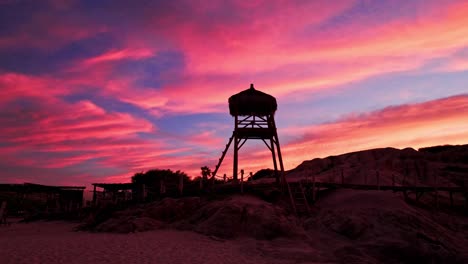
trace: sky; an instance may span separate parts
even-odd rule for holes
[[[434,0],[415,0],[307,1],[303,0],[145,1],[104,0],[100,1],[51,0],[0,0],[0,182],[17,183],[28,182],[56,185],[88,185],[93,182],[128,182],[133,174],[155,168],[180,170],[197,177],[202,166],[214,168],[233,130],[234,122],[228,111],[228,97],[254,85],[257,89],[277,97],[278,107],[275,117],[286,170],[292,169],[305,160],[372,148],[391,147],[399,148],[468,143],[468,1]],[[248,172],[272,166],[271,154],[261,141],[248,141],[240,151],[239,168]],[[232,148],[217,174],[232,174]]]

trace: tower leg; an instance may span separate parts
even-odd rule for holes
[[[234,182],[237,182],[238,180],[237,174],[238,170],[238,148],[239,140],[237,134],[238,118],[239,117],[235,116],[235,122],[234,141],[234,148],[233,167],[233,178]]]
[[[283,161],[282,158],[278,136],[273,116],[271,118],[272,125],[273,123],[274,134],[273,139],[276,145],[277,149],[279,162],[281,173],[281,178],[282,184],[285,184],[284,167]]]
[[[284,167],[281,153],[279,143],[277,140],[277,136],[276,138],[276,142],[278,155],[279,163],[280,167],[281,179],[282,184],[285,184],[285,178],[284,171]]]
[[[273,162],[275,175],[276,180],[276,184],[279,184],[280,182],[280,174],[278,172],[278,168],[276,159],[275,146],[273,139],[271,137],[270,142],[270,147],[271,149]]]

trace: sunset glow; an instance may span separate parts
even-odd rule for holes
[[[292,169],[304,160],[379,147],[416,148],[435,145],[468,144],[468,1],[261,1],[189,1],[147,1],[137,4],[130,1],[19,1],[0,1],[0,177],[0,182],[31,182],[62,185],[87,185],[92,182],[127,182],[134,173],[154,168],[180,170],[197,177],[202,166],[214,167],[232,132],[234,122],[228,111],[228,97],[254,84],[257,89],[275,96],[278,102],[276,121],[286,169]],[[240,152],[239,168],[248,172],[272,166],[271,157],[264,145],[248,142]],[[231,151],[218,173],[231,175]]]

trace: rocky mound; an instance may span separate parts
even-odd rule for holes
[[[90,213],[88,216],[78,228],[81,230],[89,230],[99,232],[104,232],[125,233],[152,230],[164,227],[173,222],[187,217],[194,213],[201,205],[201,201],[199,197],[187,197],[178,199],[170,198],[166,198],[160,201],[121,210],[108,205],[101,208],[97,208],[94,212]]]
[[[231,238],[243,235],[250,236],[259,239],[273,239],[279,237],[288,237],[297,236],[304,233],[297,224],[294,217],[288,215],[284,209],[259,199],[253,196],[233,196],[221,201],[217,201],[207,204],[199,210],[191,217],[183,223],[193,227],[193,230],[204,234],[211,235],[223,238]]]
[[[98,232],[106,232],[125,233],[152,230],[162,228],[175,228],[185,230],[191,230],[208,235],[223,238],[233,238],[239,236],[249,236],[258,239],[272,239],[278,237],[289,237],[303,234],[303,230],[295,224],[295,218],[289,215],[284,209],[253,196],[239,196],[230,196],[223,200],[212,201],[202,203],[198,197],[176,199],[168,198],[140,207],[114,212],[104,221],[101,213],[96,214],[95,221],[88,219],[87,224],[82,225],[81,229],[86,229]]]
[[[318,158],[304,162],[294,169],[288,172],[288,180],[294,181],[308,177],[310,180],[314,174],[317,181],[336,182],[342,182],[342,173],[345,183],[362,184],[371,184],[392,185],[394,180],[396,185],[420,185],[431,186],[435,185],[444,186],[463,186],[468,187],[468,145],[462,145],[458,146],[443,146],[419,149],[419,151],[409,148],[402,149],[388,148],[374,149],[355,152],[324,158]]]
[[[333,250],[338,259],[348,259],[362,262],[413,263],[463,263],[463,260],[467,260],[466,244],[468,239],[467,235],[468,225],[458,222],[453,222],[450,226],[446,225],[447,218],[442,215],[430,214],[426,211],[411,207],[391,192],[342,190],[334,192],[330,196],[323,199],[317,204],[321,209],[304,223],[311,237],[322,237],[321,242],[316,244],[317,248],[328,244],[327,250]]]

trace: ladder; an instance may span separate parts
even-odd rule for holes
[[[296,214],[298,216],[310,215],[311,211],[310,212],[310,208],[304,188],[301,181],[298,182],[290,183],[289,184],[289,188],[291,199],[292,204]]]
[[[0,209],[0,224],[5,224],[5,225],[7,224],[6,215],[6,211],[7,203],[6,201],[2,201]]]
[[[222,154],[221,158],[220,158],[218,163],[215,168],[215,169],[212,173],[212,179],[214,180],[215,177],[217,172],[220,167],[223,160],[234,138],[234,132],[233,134],[230,138],[227,144],[225,149],[222,153]]]

